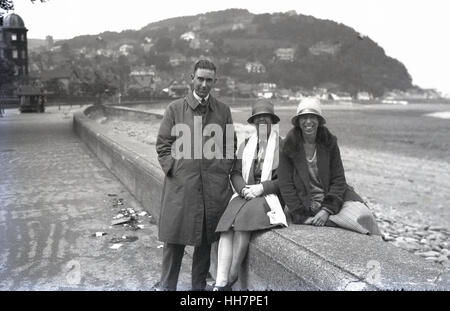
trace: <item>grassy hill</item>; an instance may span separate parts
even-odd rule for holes
[[[261,82],[272,82],[283,88],[309,88],[332,84],[337,90],[350,92],[367,91],[377,96],[389,90],[396,89],[404,90],[412,86],[412,80],[406,68],[401,62],[386,55],[382,47],[368,37],[363,37],[354,29],[342,24],[292,12],[268,14],[254,14],[242,9],[230,9],[222,11],[173,18],[151,23],[139,30],[129,30],[121,32],[105,32],[98,35],[79,36],[72,39],[58,42],[72,49],[106,49],[117,50],[123,44],[133,45],[134,49],[131,56],[128,56],[130,66],[153,65],[160,71],[176,77],[189,66],[172,67],[168,62],[175,53],[193,58],[203,56],[213,59],[219,67],[220,73],[242,82],[252,83]],[[275,55],[278,48],[289,48],[295,51],[293,58],[288,61],[282,61]],[[246,62],[256,62],[263,64],[266,70],[259,74],[248,73],[245,69]],[[184,40],[179,36],[191,31],[195,36],[195,42]],[[153,45],[150,51],[144,52],[142,45],[150,40]]]

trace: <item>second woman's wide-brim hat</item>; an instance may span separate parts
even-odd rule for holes
[[[248,123],[253,123],[254,118],[257,116],[262,115],[267,115],[265,114],[271,115],[274,124],[279,123],[280,119],[274,112],[274,104],[269,101],[256,101],[252,106],[252,115],[247,119]]]
[[[301,99],[297,107],[297,110],[295,115],[291,117],[291,123],[295,126],[299,125],[298,124],[298,117],[302,115],[308,114],[312,114],[318,116],[320,124],[322,125],[326,123],[326,120],[322,112],[320,101],[318,98],[308,97],[309,98],[305,98]]]

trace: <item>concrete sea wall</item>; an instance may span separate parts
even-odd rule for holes
[[[253,290],[450,290],[450,277],[444,267],[426,260],[383,241],[378,237],[371,237],[340,229],[297,225],[291,225],[287,228],[271,230],[254,234],[251,241],[247,258],[241,271],[239,284],[235,285],[237,289],[241,287]],[[102,124],[88,117],[87,114],[100,114],[106,117],[122,118],[126,120],[140,119],[150,122],[162,119],[160,115],[123,108],[99,106],[91,106],[74,114],[73,125],[75,131],[92,151],[154,217],[159,218],[160,196],[164,175],[158,163],[155,148],[108,132]],[[212,253],[213,258],[217,258],[214,246]],[[215,263],[210,270],[214,276]]]

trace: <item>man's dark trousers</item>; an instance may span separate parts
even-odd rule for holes
[[[163,250],[163,258],[161,279],[160,284],[160,288],[163,290],[176,290],[179,274],[184,253],[185,245],[165,243]],[[211,244],[206,240],[205,220],[204,218],[202,237],[202,244],[194,247],[194,251],[192,263],[192,290],[204,290],[206,286],[206,280],[210,266],[210,260]]]

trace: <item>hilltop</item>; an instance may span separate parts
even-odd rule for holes
[[[304,88],[322,87],[336,91],[344,91],[353,94],[363,91],[379,96],[392,89],[405,90],[412,87],[412,79],[404,65],[397,60],[386,55],[382,47],[368,37],[362,36],[356,30],[342,24],[292,12],[268,14],[253,14],[243,9],[229,9],[227,10],[173,18],[151,23],[139,30],[128,30],[120,32],[105,32],[98,35],[87,35],[55,42],[61,49],[53,51],[63,55],[58,58],[67,65],[67,59],[71,60],[72,66],[89,65],[89,59],[93,60],[90,68],[96,68],[100,71],[110,71],[123,81],[134,67],[154,66],[158,76],[165,81],[186,78],[194,60],[200,57],[209,57],[219,66],[219,76],[229,78],[241,83],[275,83],[277,87],[296,90]],[[42,55],[51,52],[42,50],[31,56],[40,60],[36,69],[45,69]],[[55,68],[62,64],[53,62],[51,67]]]

